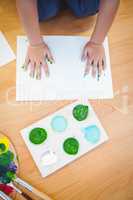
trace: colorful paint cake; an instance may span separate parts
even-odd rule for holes
[[[85,135],[85,139],[91,143],[93,144],[97,143],[100,139],[100,132],[99,128],[95,125],[91,125],[91,126],[86,127],[81,130],[83,131]]]
[[[78,104],[80,105],[76,105],[73,109],[73,115],[76,120],[81,121],[85,120],[88,116],[89,111],[89,107],[86,105]]]
[[[34,144],[42,144],[47,138],[47,131],[45,129],[37,127],[37,128],[32,129],[29,135],[29,140]]]
[[[51,122],[51,126],[54,131],[59,132],[64,132],[67,127],[67,121],[65,117],[60,115],[56,116],[54,116]]]
[[[15,159],[14,153],[10,150],[9,142],[8,138],[4,137],[0,137],[0,182],[4,184],[5,184],[9,183],[15,179],[16,175],[17,166],[16,165],[14,161]]]
[[[68,138],[64,141],[63,146],[64,151],[68,154],[73,155],[77,154],[79,149],[79,143],[77,139],[70,137],[72,138]]]

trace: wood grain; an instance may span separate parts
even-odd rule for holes
[[[121,0],[120,8],[114,23],[109,33],[109,37],[111,61],[112,68],[113,82],[115,97],[113,100],[96,101],[91,101],[97,114],[108,133],[110,138],[109,142],[103,145],[95,150],[55,173],[47,178],[43,179],[40,175],[20,135],[20,130],[28,125],[41,118],[70,103],[70,101],[60,101],[44,102],[40,104],[30,103],[15,103],[15,82],[16,78],[15,67],[15,61],[4,67],[0,68],[0,130],[8,135],[13,141],[19,155],[21,167],[20,170],[20,176],[42,191],[44,191],[56,200],[133,200],[133,1],[129,0]],[[41,24],[41,30],[43,34],[88,35],[89,35],[95,22],[95,17],[80,19],[75,18],[70,11],[65,11],[55,18],[47,22]],[[15,6],[15,0],[0,0],[0,30],[4,33],[15,52],[16,50],[16,36],[24,33],[18,18]]]

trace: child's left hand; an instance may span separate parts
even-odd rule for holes
[[[91,70],[93,78],[94,77],[95,77],[98,71],[99,77],[101,74],[103,70],[104,72],[105,66],[104,60],[105,58],[105,53],[103,45],[92,43],[94,42],[89,41],[85,46],[83,50],[82,59],[86,61],[86,66],[84,76],[88,74],[90,71]]]

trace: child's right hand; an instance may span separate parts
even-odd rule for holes
[[[47,76],[49,76],[49,71],[47,61],[54,62],[54,60],[51,53],[49,48],[48,47],[45,43],[40,43],[42,44],[31,46],[33,45],[29,45],[28,48],[26,57],[25,62],[23,66],[24,70],[27,70],[29,66],[30,68],[30,76],[33,77],[34,77],[35,75],[36,79],[41,79],[41,68],[43,68],[46,75]]]

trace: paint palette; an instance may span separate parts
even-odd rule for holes
[[[93,109],[89,103],[85,104],[81,101],[77,101],[59,110],[54,113],[31,125],[21,131],[22,136],[36,164],[42,176],[45,177],[49,175],[73,161],[108,140],[108,137],[105,131],[97,117]]]

